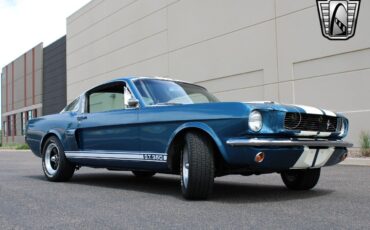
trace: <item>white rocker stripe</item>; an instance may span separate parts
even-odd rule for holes
[[[135,161],[139,161],[162,162],[166,162],[167,158],[167,154],[165,153],[156,153],[148,152],[144,153],[136,152],[123,152],[111,151],[113,152],[105,151],[66,151],[65,154],[67,158],[82,159],[91,159],[112,160]]]
[[[293,167],[290,169],[300,169],[315,168],[319,168],[324,166],[327,162],[335,150],[335,148],[321,149],[311,149],[307,147],[305,147],[303,152],[301,156],[297,161]],[[318,151],[318,155],[315,162],[315,165],[313,165],[315,157],[317,151]]]

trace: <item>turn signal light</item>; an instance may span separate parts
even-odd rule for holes
[[[265,157],[265,156],[264,152],[260,152],[256,154],[255,158],[255,162],[259,163],[263,162],[263,161]]]

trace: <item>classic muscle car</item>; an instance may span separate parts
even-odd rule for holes
[[[29,121],[26,130],[26,141],[35,155],[42,158],[42,170],[49,181],[68,181],[76,170],[83,166],[116,170],[128,170],[138,177],[150,177],[157,173],[179,174],[183,196],[187,199],[206,199],[212,191],[215,177],[231,174],[249,175],[271,173],[279,173],[287,188],[295,190],[307,190],[313,188],[319,180],[321,167],[334,165],[344,160],[347,155],[347,149],[351,144],[342,140],[348,133],[348,120],[341,115],[327,110],[298,105],[285,105],[272,102],[220,102],[203,87],[185,82],[161,78],[147,77],[127,77],[114,80],[98,86],[84,93],[67,106],[58,114],[35,118]]]

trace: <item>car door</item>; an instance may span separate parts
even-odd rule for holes
[[[84,108],[81,114],[75,117],[78,123],[77,133],[81,152],[96,154],[95,157],[100,158],[110,158],[130,159],[133,154],[137,153],[140,149],[138,137],[138,109],[127,108],[127,100],[130,95],[126,86],[125,82],[113,82],[98,87],[88,91],[85,95],[84,104]],[[113,155],[110,156],[105,154]]]

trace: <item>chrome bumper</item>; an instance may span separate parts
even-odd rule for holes
[[[278,139],[260,138],[244,139],[240,138],[236,138],[234,139],[229,139],[226,143],[231,146],[238,146],[261,147],[295,147],[299,146],[318,147],[351,147],[354,145],[351,143],[340,140],[336,141],[322,140],[307,139],[303,140],[291,139]]]

